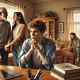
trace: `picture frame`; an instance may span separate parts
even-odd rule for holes
[[[58,32],[60,33],[64,33],[64,22],[58,22]]]

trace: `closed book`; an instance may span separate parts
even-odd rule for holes
[[[51,76],[52,76],[59,80],[80,80],[80,76],[76,76],[72,77],[64,78],[54,72],[51,72]]]
[[[70,63],[63,63],[59,64],[54,64],[54,69],[58,70],[59,71],[64,74],[67,74],[71,73],[80,72],[80,67],[77,66]]]
[[[60,71],[56,70],[53,68],[52,67],[51,72],[55,73],[60,76],[64,78],[75,77],[76,76],[80,76],[80,72],[67,74],[61,73]]]

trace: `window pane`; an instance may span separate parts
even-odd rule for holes
[[[76,9],[78,10],[74,10],[74,16],[73,20],[74,18],[74,23],[73,28],[74,26],[74,31],[79,38],[80,38],[80,33],[79,35],[80,31],[80,9]]]
[[[74,13],[74,22],[80,22],[80,13]]]
[[[80,24],[74,24],[74,31],[79,38],[80,38],[80,33],[79,35],[80,31]]]

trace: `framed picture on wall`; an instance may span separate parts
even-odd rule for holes
[[[64,22],[59,22],[58,25],[58,32],[60,33],[64,33]]]

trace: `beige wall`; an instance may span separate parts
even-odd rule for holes
[[[66,23],[66,10],[62,10],[65,8],[74,7],[80,7],[80,0],[53,0],[53,1],[42,3],[36,4],[35,7],[35,12],[39,11],[40,10],[51,10],[57,13],[58,15],[58,22],[64,22],[64,33],[59,33],[61,34],[57,33],[59,39],[60,37],[61,40],[65,40],[66,38],[65,32],[66,30],[65,31]]]
[[[74,7],[80,7],[80,0],[55,0],[47,2],[40,3],[34,4],[27,0],[10,0],[8,1],[12,1],[12,2],[26,6],[25,10],[25,14],[26,14],[25,20],[27,24],[31,21],[32,15],[36,12],[42,10],[47,10],[45,11],[51,10],[57,13],[58,15],[58,21],[56,22],[64,22],[64,33],[59,33],[61,34],[57,33],[56,33],[58,38],[62,39],[60,40],[65,40],[66,38],[66,34],[65,36],[66,28],[65,30],[66,24],[66,10],[62,10],[65,8]],[[0,0],[0,2],[4,2],[8,4],[9,3],[4,1],[6,0]]]
[[[20,4],[24,6],[26,6],[25,11],[26,16],[25,19],[26,23],[28,24],[30,21],[34,12],[34,6],[30,1],[26,0],[7,0],[12,2],[18,4]],[[8,4],[14,5],[15,4],[11,4],[10,2],[5,2],[5,0],[0,0],[0,2],[2,2]]]

